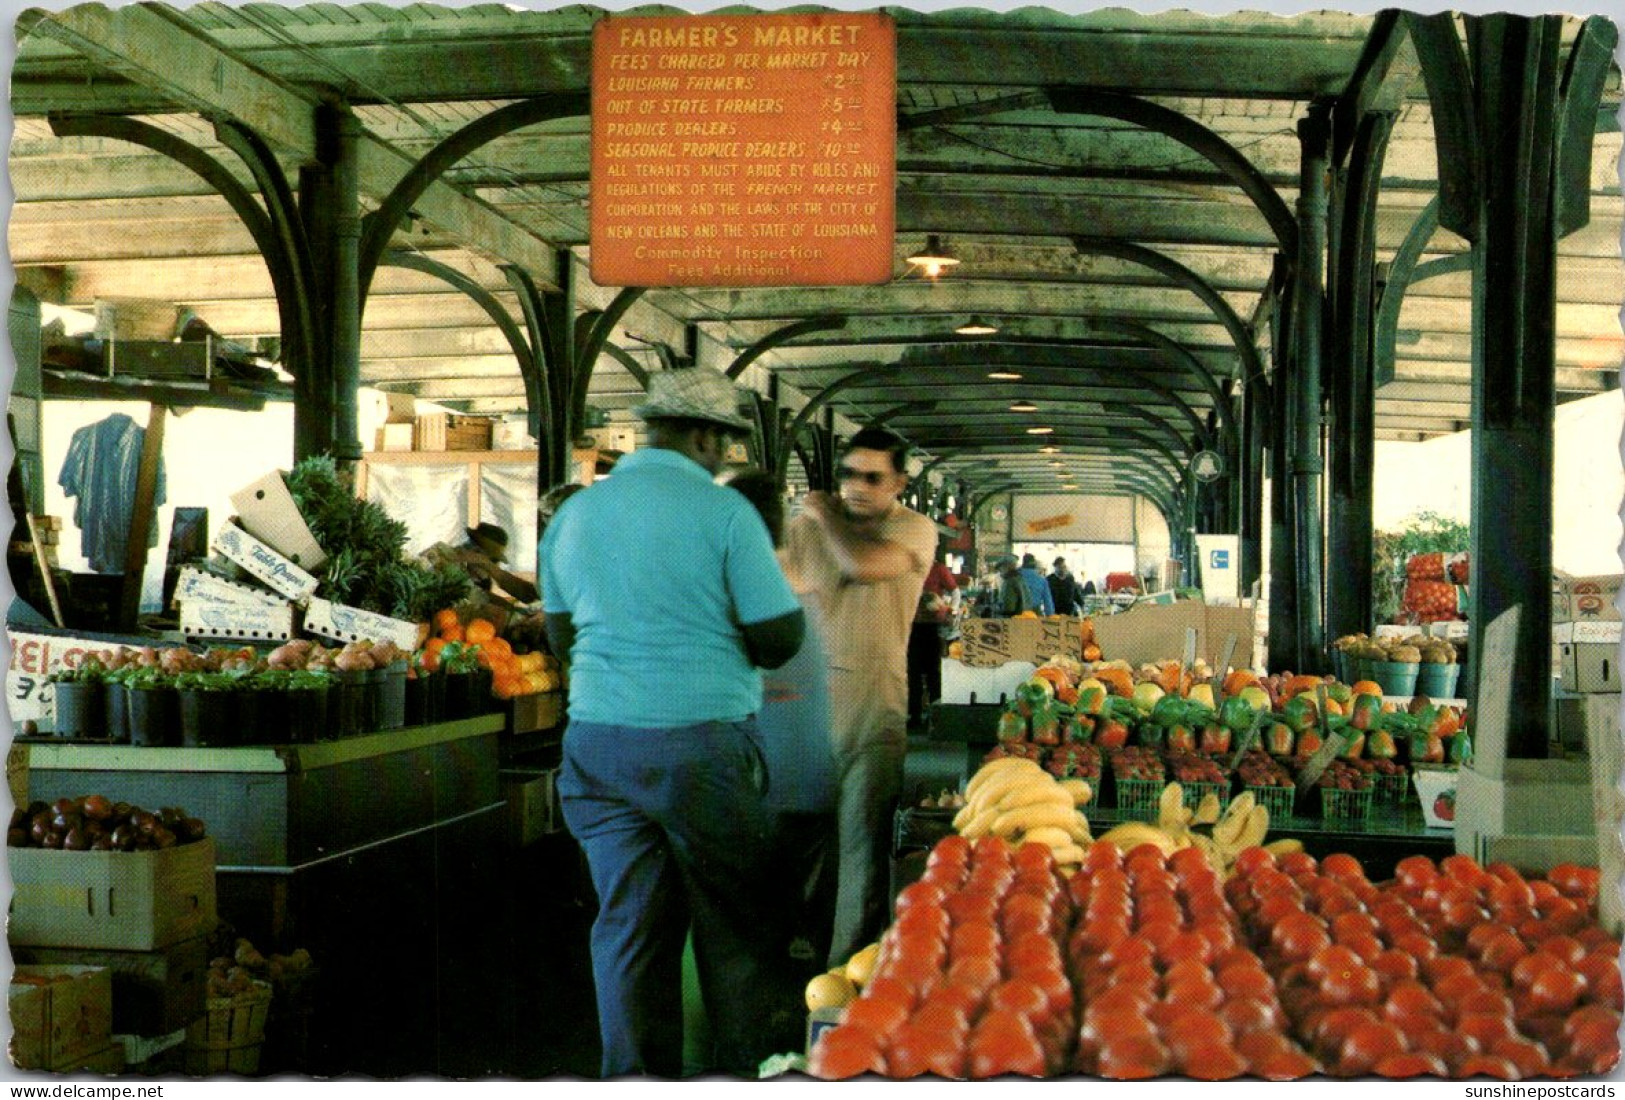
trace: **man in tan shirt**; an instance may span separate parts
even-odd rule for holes
[[[810,492],[786,536],[785,563],[793,589],[807,596],[820,610],[831,662],[829,685],[839,785],[837,828],[839,855],[838,894],[829,963],[836,966],[877,937],[888,920],[890,836],[902,782],[907,740],[907,642],[924,582],[935,556],[938,534],[934,522],[898,502],[909,481],[906,471],[907,443],[892,433],[872,428],[859,431],[847,444],[838,468],[839,496]]]

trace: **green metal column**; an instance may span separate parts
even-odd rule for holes
[[[334,125],[337,157],[332,167],[333,186],[329,196],[333,206],[333,245],[331,257],[331,374],[333,390],[333,455],[340,462],[358,462],[362,454],[358,421],[358,391],[360,384],[360,350],[361,304],[358,266],[362,228],[360,217],[357,151],[363,128],[353,113],[346,110],[320,116]]]
[[[1468,20],[1468,42],[1475,78],[1481,177],[1473,271],[1474,349],[1472,424],[1472,654],[1475,662],[1482,656],[1485,627],[1509,607],[1523,607],[1511,667],[1475,671],[1475,684],[1485,675],[1508,676],[1515,687],[1516,717],[1509,730],[1508,757],[1544,758],[1549,740],[1553,420],[1555,394],[1556,240],[1553,187],[1556,81],[1561,29],[1558,20],[1499,15]]]
[[[1322,455],[1322,392],[1321,363],[1324,292],[1322,269],[1326,243],[1327,175],[1330,134],[1330,106],[1317,101],[1298,126],[1302,155],[1298,208],[1299,252],[1296,270],[1294,342],[1295,360],[1288,384],[1291,391],[1291,487],[1297,590],[1297,642],[1293,659],[1295,672],[1317,672],[1325,670],[1323,626],[1323,568],[1324,546],[1321,503]]]
[[[1373,113],[1358,121],[1350,161],[1339,199],[1342,212],[1332,263],[1331,417],[1327,561],[1334,564],[1336,581],[1326,586],[1327,632],[1332,638],[1372,629],[1373,492],[1375,424],[1374,341],[1376,212],[1384,152],[1393,116]]]
[[[1264,435],[1270,480],[1270,579],[1268,633],[1268,667],[1271,671],[1298,670],[1298,588],[1290,489],[1291,477],[1288,453],[1292,415],[1289,378],[1294,369],[1291,350],[1279,337],[1287,319],[1280,304],[1272,313],[1272,348],[1276,362],[1270,394],[1272,399],[1268,417],[1269,431]]]
[[[1248,383],[1240,395],[1242,425],[1237,473],[1241,494],[1239,522],[1241,563],[1239,576],[1242,592],[1249,592],[1262,575],[1262,542],[1263,428],[1268,388],[1261,378]]]

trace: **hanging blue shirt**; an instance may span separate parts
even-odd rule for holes
[[[739,624],[755,624],[787,615],[800,608],[775,558],[766,527],[751,504],[738,492],[715,484],[702,466],[671,450],[646,448],[619,460],[612,477],[572,496],[549,523],[542,544],[545,610],[570,614],[576,635],[571,655],[568,713],[572,720],[654,729],[719,720],[738,720],[756,713],[762,702],[762,678],[747,657]]]
[[[77,497],[73,520],[80,531],[82,552],[94,572],[116,574],[123,572],[145,432],[131,417],[117,412],[96,423],[74,431],[58,482],[67,497]],[[154,513],[167,499],[164,467],[160,456],[153,500]],[[147,546],[156,546],[158,539],[157,522],[148,527]]]

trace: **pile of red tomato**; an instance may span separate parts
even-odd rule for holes
[[[1195,848],[1166,857],[1149,845],[1123,855],[1110,845],[1092,845],[1082,868],[1063,882],[1044,847],[949,836],[931,852],[923,879],[903,889],[872,980],[813,1050],[811,1071],[821,1077],[938,1075],[951,1078],[1082,1073],[1125,1080],[1175,1074],[1210,1080],[1254,1075],[1279,1080],[1311,1075],[1528,1079],[1605,1073],[1618,1062],[1622,993],[1616,942],[1594,922],[1598,872],[1567,864],[1532,882],[1504,863],[1482,867],[1466,856],[1401,860],[1392,883],[1372,884],[1353,857],[1243,852],[1234,875],[1223,881]]]

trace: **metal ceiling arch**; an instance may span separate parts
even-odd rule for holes
[[[801,336],[816,332],[839,330],[847,325],[848,319],[845,315],[817,315],[785,326],[763,337],[737,356],[724,373],[731,379],[737,379],[750,365],[764,354]]]
[[[1114,239],[1097,237],[1072,237],[1072,244],[1079,252],[1111,256],[1155,271],[1194,294],[1212,311],[1230,335],[1246,370],[1242,378],[1255,377],[1265,372],[1251,333],[1235,312],[1209,284],[1186,266],[1148,247]]]
[[[379,258],[382,265],[417,271],[434,276],[465,294],[479,305],[503,334],[513,352],[518,370],[526,388],[529,429],[537,438],[541,438],[543,405],[542,394],[545,386],[538,352],[531,347],[524,334],[501,303],[481,285],[458,270],[420,253],[402,249],[389,249]]]
[[[453,166],[488,143],[524,127],[560,118],[588,115],[591,97],[585,92],[538,96],[509,104],[471,122],[444,138],[407,172],[374,211],[364,216],[359,267],[361,297],[364,309],[373,274],[389,240],[408,215],[413,205]]]

